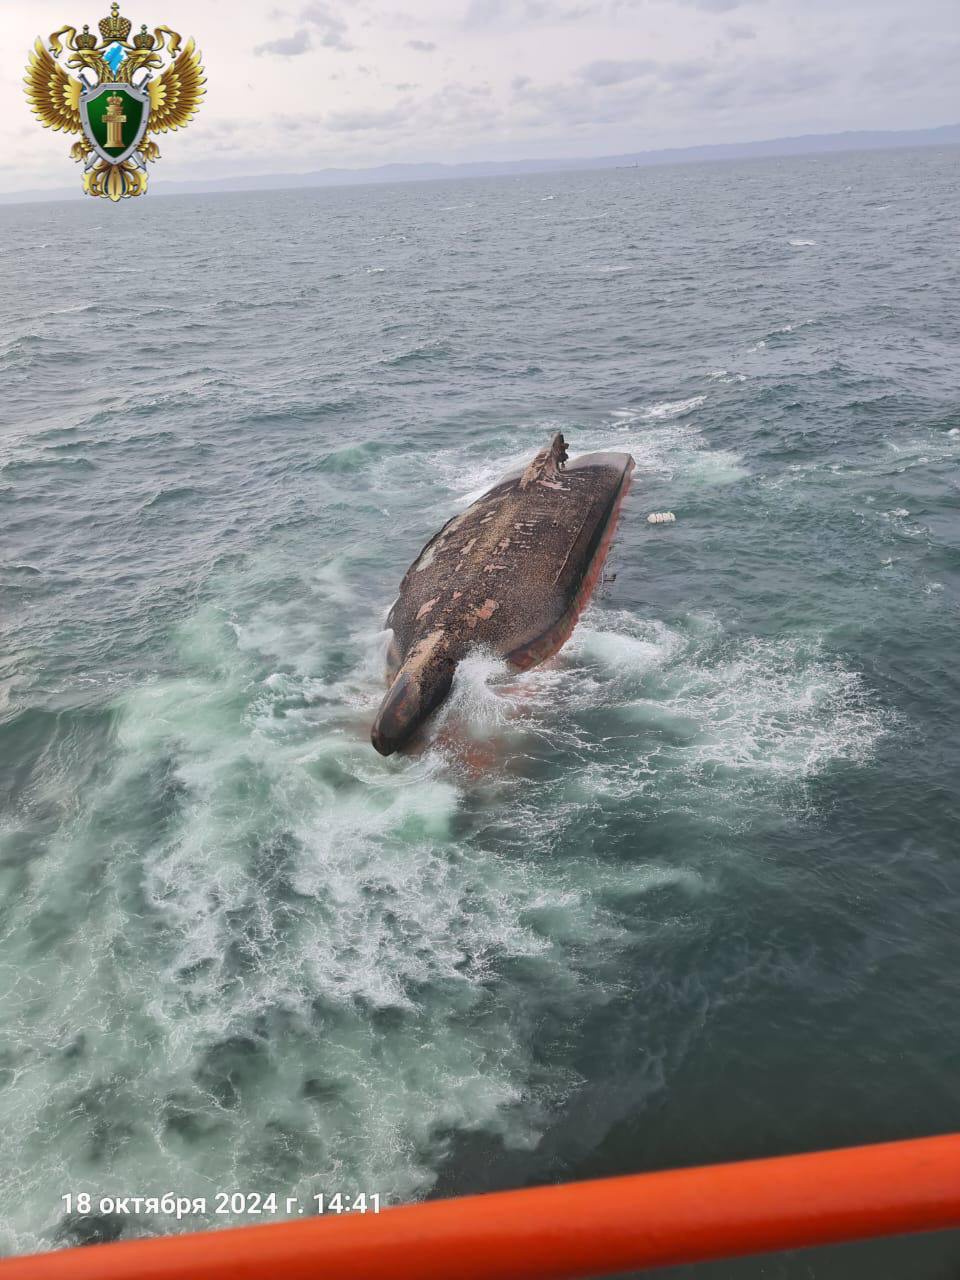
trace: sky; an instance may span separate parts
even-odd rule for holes
[[[186,131],[159,137],[163,160],[152,172],[170,179],[190,180],[408,162],[576,157],[857,129],[915,128],[960,122],[960,2],[956,0],[689,0],[301,0],[281,4],[251,0],[124,0],[121,10],[134,24],[167,25],[198,42],[208,75],[208,92],[200,113]],[[0,78],[0,192],[63,187],[80,178],[68,154],[73,138],[40,128],[23,97],[22,77],[32,41],[65,25],[94,25],[109,9],[108,0],[3,0],[4,52]]]

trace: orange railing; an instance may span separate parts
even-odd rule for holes
[[[0,1280],[288,1280],[562,1280],[866,1238],[960,1226],[960,1134],[932,1138],[468,1197],[389,1209],[378,1215],[321,1218],[88,1247],[0,1262]]]

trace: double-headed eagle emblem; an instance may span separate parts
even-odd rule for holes
[[[116,200],[143,194],[147,186],[147,163],[160,159],[159,145],[147,136],[185,127],[195,114],[205,91],[203,69],[192,38],[183,46],[180,35],[163,25],[149,32],[145,23],[130,42],[131,22],[119,14],[119,3],[113,3],[111,15],[99,21],[100,42],[86,24],[81,32],[67,25],[51,35],[48,44],[38,37],[27,68],[27,97],[44,127],[82,135],[71,151],[72,158],[84,163],[83,188],[88,194]],[[77,73],[73,75],[60,64],[60,58]]]

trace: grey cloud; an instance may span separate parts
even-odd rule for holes
[[[592,3],[571,5],[552,0],[470,0],[464,16],[464,24],[467,28],[490,25],[501,20],[513,26],[529,23],[562,23],[578,21],[601,9],[602,4]]]
[[[333,132],[397,135],[415,133],[420,136],[428,132],[445,131],[454,136],[461,135],[466,126],[475,134],[490,129],[501,122],[502,112],[488,101],[491,93],[489,86],[483,84],[467,85],[457,83],[447,85],[419,100],[406,98],[388,109],[355,110],[332,113],[323,123]]]
[[[764,3],[766,0],[660,0],[661,5],[668,7],[675,4],[683,5],[718,14],[729,12],[749,3]],[[608,0],[609,9],[614,12],[625,10],[632,11],[647,7],[649,0]]]
[[[806,60],[772,59],[758,59],[752,63],[718,66],[708,74],[689,83],[674,83],[672,91],[681,96],[692,109],[709,111],[721,107],[746,107],[753,111],[759,106],[773,105],[785,99],[799,103],[805,95],[822,89],[837,79],[836,73]]]
[[[291,35],[266,42],[255,47],[253,52],[257,56],[272,54],[287,57],[297,56],[308,52],[312,47],[310,35],[306,29],[302,28]]]
[[[554,3],[550,0],[526,0],[524,7],[524,17],[530,21],[565,22],[577,21],[598,11],[599,6],[595,4],[584,4],[570,7]]]
[[[308,117],[292,116],[288,114],[278,114],[273,120],[274,124],[286,135],[307,130],[312,131],[316,126],[317,121]]]
[[[660,118],[664,113],[709,114],[719,109],[739,108],[754,112],[765,104],[808,101],[837,79],[837,74],[813,60],[759,57],[748,60],[721,58],[660,63],[648,60],[591,63],[583,67],[571,82],[536,85],[521,77],[513,83],[514,112],[523,124],[539,128],[599,126],[610,124],[629,127],[635,120],[646,119],[648,110]]]
[[[397,107],[380,110],[360,110],[336,112],[326,118],[326,128],[339,132],[358,132],[392,128],[405,122],[408,114],[405,108]]]
[[[306,6],[301,13],[301,20],[313,26],[318,32],[321,46],[346,51],[350,51],[353,47],[346,39],[347,25],[343,18],[328,4],[321,1]]]
[[[838,79],[836,73],[810,61],[792,61],[784,59],[765,62],[744,86],[744,97],[763,100],[774,100],[785,97],[790,98],[814,90],[819,90]]]
[[[679,0],[681,2],[708,12],[719,13],[729,12],[740,7],[747,0]]]
[[[471,0],[464,16],[464,24],[469,27],[474,26],[486,25],[500,17],[504,10],[504,0]]]
[[[315,41],[322,47],[348,51],[354,47],[346,41],[347,23],[325,0],[316,0],[300,11],[300,21],[304,24],[289,36],[281,37],[256,46],[254,50],[255,55],[271,54],[287,57],[302,55],[316,46]]]
[[[503,116],[502,110],[490,101],[491,91],[487,84],[466,85],[458,82],[447,84],[418,102],[404,104],[406,118],[411,128],[419,134],[440,131],[454,137],[461,136],[466,130],[474,135],[481,135],[502,124]]]
[[[609,86],[624,83],[649,74],[657,69],[657,63],[650,60],[619,61],[615,60],[599,60],[584,66],[579,72],[580,78],[590,84],[601,86]]]
[[[249,127],[249,122],[235,119],[221,119],[210,122],[206,131],[207,135],[227,135],[245,132]]]
[[[463,0],[432,26],[421,15],[401,26],[395,11],[381,14],[380,26],[393,27],[394,43],[428,54],[436,39],[442,47],[422,64],[444,84],[390,82],[389,62],[375,64],[383,80],[369,99],[340,99],[316,131],[332,152],[401,154],[408,144],[485,155],[492,142],[519,149],[543,139],[571,154],[620,150],[635,145],[665,145],[677,140],[716,141],[742,128],[744,136],[813,131],[832,109],[840,127],[858,124],[862,102],[874,109],[878,89],[907,103],[907,92],[930,79],[929,40],[916,49],[916,65],[902,66],[889,20],[873,29],[875,52],[860,43],[857,24],[842,5],[809,31],[809,40],[792,41],[796,0]],[[300,19],[287,17],[287,29],[301,25],[318,50],[321,35],[331,32],[342,41],[358,28],[360,13],[345,8],[345,0],[287,0]],[[440,34],[451,20],[469,22],[485,38],[466,42],[478,50],[494,35],[504,49],[516,42],[517,61],[497,71],[494,95],[481,83],[494,72],[485,55],[475,66]],[[605,16],[579,28],[555,32],[564,72],[539,76],[539,28],[589,10]],[[289,56],[295,36],[268,50]],[[869,0],[890,14],[897,0]],[[349,74],[356,90],[361,72],[351,61]],[[868,0],[847,0],[852,9],[864,9]],[[808,0],[824,11],[829,0]],[[941,7],[957,0],[930,0]],[[322,30],[308,15],[328,23]]]
[[[915,91],[919,87],[938,82],[950,83],[951,75],[955,77],[956,67],[960,61],[960,41],[928,39],[911,49],[903,39],[871,57],[859,78],[866,91],[881,86],[890,94]]]
[[[604,91],[608,86],[597,87],[576,82],[541,85],[529,85],[515,92],[514,99],[522,122],[528,125],[553,129],[560,125],[570,128],[584,125],[621,124],[632,119],[646,102],[650,92],[649,86],[629,82],[624,91],[613,94]]]
[[[674,83],[687,82],[701,80],[709,74],[714,64],[703,62],[687,61],[689,62],[677,62],[665,65],[660,70],[660,75],[665,81]]]

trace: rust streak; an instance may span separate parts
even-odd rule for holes
[[[558,569],[554,579],[554,586],[559,580],[561,575],[577,545],[577,541],[587,522],[592,512],[593,505],[592,502],[579,526],[575,535],[571,541],[568,551]]]

